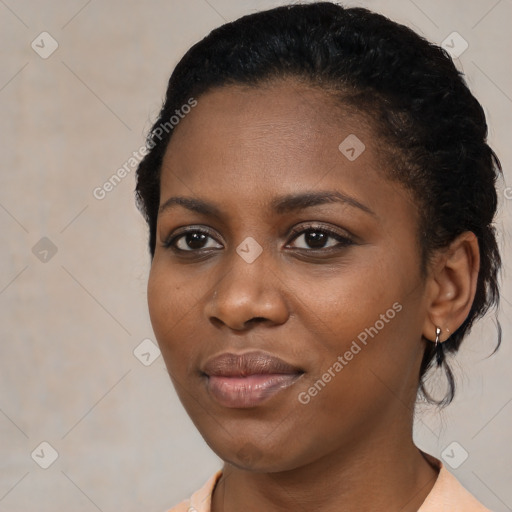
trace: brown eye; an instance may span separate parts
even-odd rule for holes
[[[168,248],[173,248],[174,250],[186,252],[193,252],[205,249],[213,249],[222,248],[219,244],[215,245],[215,241],[208,231],[193,229],[172,237],[169,241],[165,242],[164,246]]]
[[[311,227],[301,231],[293,240],[295,241],[300,240],[302,246],[296,248],[307,250],[313,250],[330,249],[336,247],[345,247],[353,244],[352,240],[349,238],[324,228]]]

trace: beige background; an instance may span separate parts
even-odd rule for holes
[[[0,334],[0,511],[56,510],[91,511],[162,511],[189,495],[220,465],[181,408],[160,357],[146,367],[132,353],[144,338],[154,340],[147,311],[145,286],[149,267],[145,226],[133,202],[134,168],[102,201],[92,195],[143,143],[144,135],[158,111],[171,70],[186,49],[213,28],[237,16],[286,2],[255,0],[157,0],[142,2],[67,0],[0,0],[0,90],[2,162],[0,177]],[[438,457],[454,440],[469,453],[467,460],[452,472],[487,506],[498,512],[512,510],[511,457],[512,388],[510,375],[511,281],[505,268],[501,317],[504,343],[496,355],[486,359],[497,338],[492,317],[478,324],[458,357],[459,390],[455,403],[440,415],[434,408],[419,409],[415,435],[418,445]],[[370,0],[345,4],[368,6],[410,26],[438,44],[456,30],[470,45],[457,61],[489,116],[490,140],[505,166],[505,181],[500,184],[500,238],[505,260],[510,260],[511,188],[511,145],[512,77],[510,66],[512,4],[510,0],[392,0]],[[42,59],[30,46],[42,31],[48,31],[60,46],[48,59]],[[38,446],[46,440],[59,454],[48,470],[38,466],[51,458],[51,448]],[[49,238],[58,250],[53,257],[47,241],[33,248],[43,236]]]

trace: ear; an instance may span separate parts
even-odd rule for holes
[[[478,240],[475,234],[471,232],[464,232],[453,241],[447,249],[440,251],[431,267],[428,279],[429,295],[428,293],[427,314],[423,330],[423,337],[435,341],[436,326],[441,328],[440,342],[445,341],[451,334],[457,330],[467,317],[471,308],[476,291],[480,262]]]

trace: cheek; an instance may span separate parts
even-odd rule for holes
[[[335,269],[331,272],[322,276],[302,276],[301,282],[296,281],[294,288],[296,297],[301,299],[295,302],[301,305],[301,314],[309,319],[310,327],[314,326],[314,332],[323,333],[326,338],[331,338],[340,342],[347,341],[355,337],[366,328],[372,326],[398,300],[403,296],[402,287],[404,283],[392,272],[392,268],[382,262],[376,266],[369,258],[365,261],[353,262],[348,265]],[[343,348],[337,346],[335,341],[334,349]],[[307,281],[307,286],[304,286],[304,277]]]
[[[173,342],[180,340],[181,328],[183,324],[183,319],[192,307],[193,297],[190,292],[187,294],[187,289],[184,284],[177,280],[175,274],[166,270],[158,261],[154,261],[151,268],[148,281],[147,293],[149,314],[154,332],[161,349],[164,354],[173,350],[174,346],[179,344]]]
[[[404,368],[413,368],[422,348],[420,344],[415,342],[420,321],[421,289],[417,270],[414,266],[414,259],[388,257],[380,259],[376,250],[374,255],[367,253],[367,258],[354,261],[342,268],[336,269],[329,278],[315,279],[307,275],[308,286],[301,289],[297,280],[294,290],[301,309],[297,314],[304,326],[313,336],[308,357],[321,363],[316,365],[310,379],[315,380],[330,369],[338,376],[342,374],[346,377],[333,379],[340,385],[346,385],[345,378],[350,376],[351,385],[357,384],[360,393],[367,387],[373,388],[377,374],[387,381],[398,382],[405,376]],[[334,368],[339,356],[344,359]],[[330,386],[333,392],[337,385]]]
[[[164,291],[170,288],[168,283],[165,278],[165,275],[161,275],[158,269],[158,265],[153,262],[150,272],[148,280],[147,292],[148,308],[152,326],[158,341],[160,342],[161,333],[162,333],[165,327],[165,319],[170,311],[171,307],[169,299],[172,298]]]
[[[154,333],[167,368],[171,375],[180,381],[190,377],[190,372],[200,355],[203,348],[202,340],[206,339],[205,326],[201,316],[205,303],[212,286],[208,279],[194,274],[193,270],[184,270],[170,267],[163,257],[159,259],[155,257],[149,274],[147,290],[148,306],[150,318]]]

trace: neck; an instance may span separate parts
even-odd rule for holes
[[[226,463],[212,498],[212,512],[257,511],[279,512],[293,510],[316,510],[324,512],[371,512],[377,508],[387,510],[399,510],[403,512],[416,512],[434,485],[438,472],[423,456],[408,435],[406,444],[402,435],[390,439],[389,430],[386,436],[376,436],[371,440],[349,448],[345,447],[311,463],[292,470],[268,473],[247,471]]]

